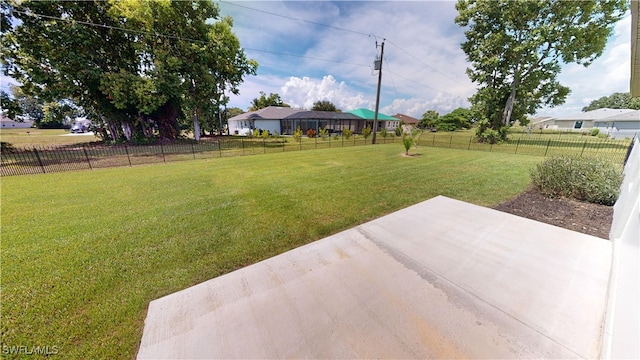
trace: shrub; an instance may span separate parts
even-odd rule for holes
[[[400,136],[404,133],[403,132],[402,126],[397,126],[399,127],[396,127],[394,131],[396,136]]]
[[[343,135],[345,139],[349,140],[353,133],[349,128],[344,127],[343,130]]]
[[[382,128],[380,132],[380,135],[384,138],[388,137],[389,134],[386,128]]]
[[[621,171],[613,163],[606,159],[587,157],[568,156],[550,157],[530,172],[533,185],[546,195],[552,197],[567,197],[598,204],[613,205],[617,199],[622,181],[623,176]]]
[[[300,127],[299,127],[293,132],[293,136],[296,141],[301,141],[302,135],[302,131]]]
[[[2,141],[1,143],[0,141],[0,151],[3,153],[12,153],[16,152],[16,149],[11,143]]]
[[[362,135],[364,136],[365,140],[371,135],[372,131],[373,130],[369,127],[364,127],[362,131]]]
[[[252,133],[252,137],[258,138],[260,135],[260,130],[258,129],[254,129]]]
[[[319,131],[319,136],[320,136],[322,140],[326,140],[328,136],[329,132],[326,126],[324,128],[320,128]]]
[[[597,128],[593,128],[590,132],[589,134],[592,136],[596,136],[599,134],[600,130]]]
[[[307,130],[307,137],[310,138],[315,138],[316,136],[316,130],[311,128]]]
[[[269,130],[262,130],[261,137],[264,139],[268,139],[270,137],[270,133]]]

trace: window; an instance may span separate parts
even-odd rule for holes
[[[576,121],[574,125],[574,129],[581,129],[582,127],[583,121]]]

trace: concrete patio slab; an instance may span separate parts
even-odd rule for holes
[[[611,243],[605,240],[440,196],[236,271],[151,302],[138,355],[138,359],[159,358],[540,358],[594,358],[599,356],[611,263]]]

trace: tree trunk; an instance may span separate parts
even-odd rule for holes
[[[201,133],[201,131],[196,111],[194,111],[193,117],[194,133],[195,139],[196,141],[200,141]]]
[[[162,106],[156,112],[157,116],[156,118],[158,126],[159,135],[161,139],[175,139],[177,136],[177,123],[176,121],[178,112],[176,107],[170,100]]]
[[[502,122],[504,126],[509,126],[510,123],[516,96],[516,89],[518,80],[517,73],[511,87],[511,91],[506,103],[502,118]]]

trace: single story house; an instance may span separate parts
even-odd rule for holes
[[[636,110],[628,109],[618,109],[603,108],[562,117],[558,117],[546,122],[545,127],[547,129],[578,131],[589,131],[595,127],[596,122],[601,123],[604,119],[627,113],[633,112]]]
[[[389,131],[393,131],[397,127],[400,125],[400,119],[378,112],[378,124],[377,129],[380,130],[385,128]],[[354,110],[348,112],[361,118],[371,122],[375,121],[375,112],[368,109],[361,108]],[[369,126],[373,129],[373,123]]]
[[[308,129],[318,130],[326,127],[330,133],[339,133],[345,128],[349,129],[354,133],[361,133],[363,128],[370,126],[374,118],[374,112],[366,109],[359,109],[348,112],[318,111],[271,106],[255,111],[249,112],[232,117],[228,121],[229,133],[233,135],[246,135],[255,129],[267,130],[271,133],[290,135],[299,127],[305,135]],[[391,130],[400,124],[398,119],[379,113],[379,130],[384,126]]]
[[[20,122],[9,118],[2,115],[0,118],[0,125],[2,129],[9,128],[31,128],[33,124],[31,120],[25,120]]]
[[[594,128],[599,129],[600,133],[604,133],[613,138],[632,138],[640,133],[640,110],[634,110],[636,111],[627,112],[611,116],[594,122]]]

